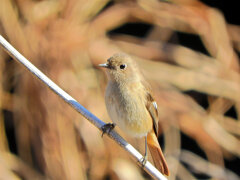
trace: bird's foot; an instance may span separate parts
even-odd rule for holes
[[[115,123],[108,123],[104,125],[101,127],[103,133],[102,134],[102,138],[105,133],[109,134],[114,128],[116,125]]]
[[[145,167],[147,160],[147,156],[143,156],[140,160],[139,162],[140,162],[143,168]]]

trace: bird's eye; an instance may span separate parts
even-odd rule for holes
[[[124,69],[128,66],[125,64],[121,64],[120,67],[120,69]]]

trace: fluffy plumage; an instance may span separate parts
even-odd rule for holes
[[[149,89],[135,62],[133,61],[131,57],[125,54],[121,53],[120,54],[116,54],[109,58],[106,64],[99,65],[107,69],[108,83],[105,95],[105,100],[107,109],[110,117],[114,123],[120,127],[123,131],[132,136],[139,137],[147,137],[147,143],[156,166],[163,174],[169,175],[169,171],[161,149],[157,140],[158,124],[158,116],[157,105],[153,98]]]

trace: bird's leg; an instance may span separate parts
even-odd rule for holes
[[[145,152],[144,156],[140,161],[143,167],[144,167],[147,161],[147,155],[148,157],[147,148],[147,136],[145,136]]]
[[[105,133],[109,134],[111,131],[112,130],[113,130],[116,125],[115,123],[108,123],[104,125],[101,127],[103,133],[102,134],[102,138]]]

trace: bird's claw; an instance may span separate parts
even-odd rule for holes
[[[108,123],[104,125],[101,127],[103,133],[102,134],[102,138],[105,133],[109,134],[114,128],[116,125],[115,123]]]
[[[147,162],[147,157],[145,156],[141,158],[139,162],[140,162],[143,168],[144,168]]]

